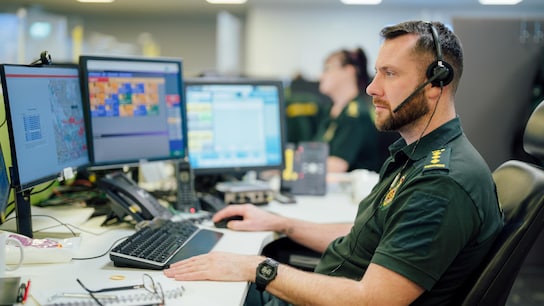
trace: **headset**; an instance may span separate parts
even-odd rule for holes
[[[40,58],[30,63],[31,66],[38,65],[50,65],[52,62],[51,54],[47,51],[44,51],[40,53]]]
[[[444,60],[441,45],[439,38],[438,31],[431,22],[427,22],[432,36],[435,47],[436,55],[436,60],[429,65],[426,72],[427,81],[418,86],[414,91],[393,110],[393,113],[395,113],[403,106],[409,101],[420,91],[426,86],[430,83],[434,87],[441,87],[448,85],[453,79],[454,74],[452,66]]]
[[[452,66],[444,60],[441,45],[439,38],[438,31],[430,21],[428,24],[432,35],[435,46],[436,54],[436,60],[428,66],[426,73],[427,78],[433,81],[430,81],[433,87],[444,86],[448,85],[453,79],[454,74]]]

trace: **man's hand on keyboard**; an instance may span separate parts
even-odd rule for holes
[[[203,280],[226,281],[248,281],[255,282],[255,277],[256,269],[259,263],[266,259],[262,256],[250,255],[245,255],[222,252],[211,252],[207,254],[195,256],[188,259],[171,264],[169,269],[162,270],[167,277],[185,281]]]

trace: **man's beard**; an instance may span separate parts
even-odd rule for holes
[[[397,131],[404,126],[413,122],[425,115],[429,112],[429,108],[423,91],[421,91],[404,105],[395,113],[389,110],[389,114],[380,121],[380,118],[376,118],[376,128],[380,131]]]

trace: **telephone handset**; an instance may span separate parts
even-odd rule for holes
[[[112,220],[122,221],[126,216],[130,216],[136,223],[145,220],[150,220],[156,217],[170,219],[174,215],[167,208],[160,204],[156,198],[139,186],[122,172],[116,172],[107,175],[98,181],[98,186],[104,190],[107,196],[111,201],[111,207],[112,211],[105,222],[108,223]]]
[[[190,164],[187,160],[180,160],[177,164],[176,178],[177,184],[177,201],[175,206],[178,211],[195,213],[201,209],[200,204],[195,192],[194,183],[194,176]]]

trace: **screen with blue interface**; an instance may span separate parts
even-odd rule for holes
[[[178,59],[154,58],[137,58],[80,56],[80,64],[82,75],[82,85],[89,124],[88,135],[92,163],[92,167],[116,167],[126,165],[136,165],[142,161],[177,159],[186,157],[186,125],[184,121],[182,61]]]
[[[61,177],[65,170],[72,170],[88,165],[89,161],[82,101],[79,78],[79,71],[77,66],[47,66],[41,67],[17,65],[1,65],[1,72],[2,82],[11,148],[11,153],[13,168],[12,185],[18,190],[25,189],[54,178]]]
[[[283,137],[284,133],[283,106],[283,87],[281,81],[244,79],[228,80],[200,80],[195,79],[185,81],[188,128],[189,152],[190,163],[194,170],[195,174],[223,174],[231,172],[240,172],[252,170],[281,169],[283,162]]]

